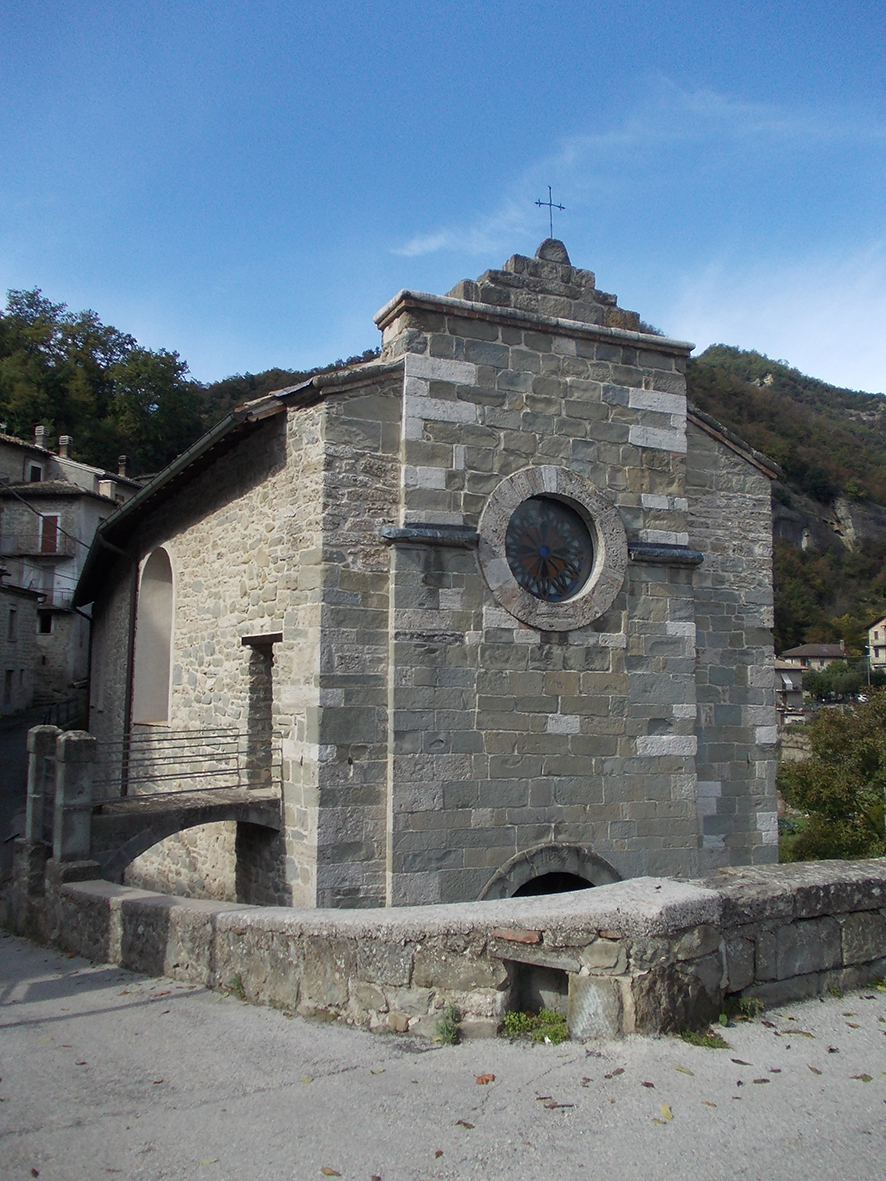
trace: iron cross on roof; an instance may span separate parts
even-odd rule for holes
[[[553,203],[552,198],[552,188],[548,185],[549,197],[548,203],[539,199],[534,203],[540,207],[549,207],[550,237],[553,238],[553,209],[555,208],[561,211],[565,211],[565,207],[561,204]]]

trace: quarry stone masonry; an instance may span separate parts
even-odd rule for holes
[[[102,525],[76,599],[94,605],[91,731],[102,745],[136,733],[159,752],[171,734],[229,728],[252,736],[244,766],[249,784],[281,784],[283,825],[279,833],[228,824],[168,839],[136,862],[138,884],[220,899],[305,907],[397,906],[506,897],[544,875],[568,874],[594,884],[647,875],[671,877],[777,860],[769,464],[686,405],[684,367],[691,345],[652,334],[549,239],[533,258],[519,257],[442,297],[402,290],[377,316],[384,344],[380,360],[316,378],[238,409]]]

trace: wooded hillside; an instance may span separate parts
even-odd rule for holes
[[[852,654],[862,655],[867,625],[886,611],[886,397],[831,386],[761,354],[716,344],[688,364],[689,400],[779,464],[785,477],[773,487],[777,651],[807,641],[845,640]],[[377,349],[306,371],[275,368],[203,385],[192,379],[177,352],[144,349],[128,334],[103,323],[93,311],[74,313],[34,291],[10,291],[5,311],[0,313],[0,420],[7,432],[30,440],[36,423],[47,427],[53,443],[62,433],[74,436],[74,457],[114,470],[119,454],[128,455],[135,475],[158,471],[235,406],[318,373],[377,357]]]

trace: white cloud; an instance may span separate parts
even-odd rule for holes
[[[667,316],[669,334],[695,341],[700,350],[713,343],[724,343],[762,352],[776,359],[784,359],[803,372],[839,386],[871,392],[886,392],[886,243],[877,243],[846,258],[818,257],[772,267],[757,262],[738,270],[733,266],[713,265],[701,274],[684,277],[675,302]]]
[[[420,232],[392,252],[410,258],[442,251],[485,254],[513,244],[514,236],[537,231],[540,219],[532,212],[532,202],[543,195],[552,177],[558,180],[554,199],[563,201],[579,217],[588,216],[604,197],[634,184],[638,175],[651,191],[661,179],[655,174],[683,149],[696,152],[699,161],[736,159],[749,151],[752,158],[773,153],[773,167],[780,166],[779,153],[793,147],[807,155],[837,144],[881,148],[886,142],[886,128],[855,111],[796,109],[739,100],[708,90],[687,90],[662,77],[646,85],[641,99],[621,123],[601,131],[582,132],[561,138],[552,152],[526,165],[510,184],[496,210],[467,222]],[[741,165],[737,165],[736,183],[741,184]]]

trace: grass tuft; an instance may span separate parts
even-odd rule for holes
[[[537,1013],[516,1011],[507,1012],[504,1019],[504,1032],[507,1037],[528,1037],[539,1044],[547,1040],[556,1045],[568,1039],[569,1033],[566,1017],[544,1008]]]
[[[436,1026],[436,1040],[446,1045],[456,1045],[459,1040],[459,1023],[461,1015],[457,1007],[450,1003],[444,1010]]]
[[[681,1039],[688,1044],[704,1048],[715,1049],[727,1049],[731,1048],[728,1042],[719,1034],[712,1029],[701,1032],[686,1030],[680,1034]]]

